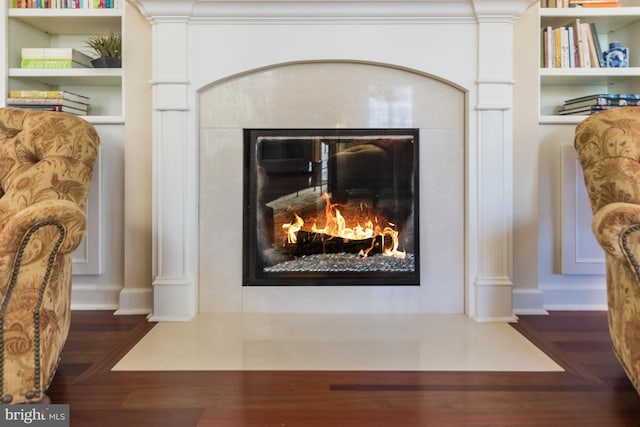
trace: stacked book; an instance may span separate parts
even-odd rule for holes
[[[91,9],[98,8],[102,9],[109,8],[121,8],[123,0],[11,0],[11,7],[16,8],[64,8],[75,9],[84,8]]]
[[[541,7],[546,8],[570,8],[574,7],[597,8],[621,7],[620,1],[616,0],[541,0]]]
[[[570,99],[565,101],[563,106],[558,110],[558,114],[563,115],[590,115],[603,110],[628,106],[640,106],[640,94],[595,94],[582,97]]]
[[[542,56],[542,63],[544,68],[572,68],[576,67],[587,68],[597,68],[606,66],[603,55],[601,45],[595,23],[581,22],[580,18],[575,18],[570,25],[554,28],[548,27],[543,30]]]
[[[621,7],[620,1],[616,0],[569,0],[569,7],[575,7],[596,8]]]
[[[70,113],[77,115],[87,115],[89,106],[89,98],[84,96],[66,91],[58,90],[51,91],[43,90],[11,90],[6,101],[7,107],[32,109],[37,110],[59,111]]]
[[[92,58],[85,54],[73,48],[22,48],[21,53],[21,68],[92,68],[91,62]]]

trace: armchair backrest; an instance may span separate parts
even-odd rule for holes
[[[82,208],[85,204],[99,143],[99,138],[94,128],[84,119],[65,113],[8,108],[0,108],[0,230],[4,227],[8,219],[17,212],[39,201],[56,199],[67,200],[75,203]]]
[[[584,173],[586,187],[591,203],[593,214],[608,203],[623,202],[640,204],[640,107],[622,107],[603,111],[588,117],[576,127],[574,144],[579,156]]]

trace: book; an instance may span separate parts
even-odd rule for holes
[[[580,67],[580,62],[578,44],[577,36],[575,32],[575,28],[571,26],[567,27],[569,43],[570,67]]]
[[[543,32],[544,41],[543,46],[544,46],[543,57],[543,61],[544,67],[549,68],[554,68],[555,64],[554,62],[555,54],[555,50],[554,31],[552,27],[547,27]]]
[[[589,7],[593,5],[599,5],[596,7],[619,7],[620,5],[619,0],[569,0],[569,7]],[[598,6],[602,4],[604,6]]]
[[[619,2],[601,1],[597,1],[599,2],[583,2],[572,4],[571,8],[572,7],[593,8],[617,8],[622,6]]]
[[[619,94],[615,93],[613,94],[595,94],[569,99],[564,101],[564,105],[568,108],[569,105],[579,103],[577,102],[591,101],[596,99],[609,100],[618,100],[616,101],[625,100],[631,102],[640,100],[640,94]]]
[[[572,66],[571,63],[570,43],[569,34],[566,27],[560,27],[560,39],[561,55],[561,59],[560,66],[563,68],[567,68]]]
[[[70,59],[21,59],[21,68],[42,69],[53,69],[88,68],[86,65],[76,62]]]
[[[82,64],[87,67],[92,67],[91,62],[92,58],[89,56],[73,48],[21,48],[21,59],[35,59],[70,60]]]
[[[586,68],[590,68],[592,66],[591,62],[591,58],[589,52],[589,47],[587,30],[588,24],[580,22],[580,31],[581,35],[580,39],[581,43],[580,47],[582,56],[581,55],[582,61],[582,66]]]
[[[14,98],[42,98],[65,99],[85,104],[89,104],[90,98],[85,96],[73,93],[68,91],[58,90],[10,90],[9,97]]]
[[[596,51],[596,55],[598,59],[600,67],[606,67],[606,64],[601,46],[600,38],[597,31],[595,22],[591,22],[590,25],[592,34],[594,39],[594,43]]]
[[[562,68],[562,45],[561,28],[554,28],[554,63],[553,68]]]
[[[562,109],[558,111],[558,115],[588,115],[593,114],[597,112],[613,108],[625,108],[621,106],[595,105],[590,106],[586,106],[577,108],[567,109]]]
[[[588,100],[565,105],[560,109],[563,111],[570,109],[581,108],[591,106],[640,106],[640,99],[634,99],[632,100],[620,99],[596,98],[594,99]]]
[[[122,8],[122,0],[12,0],[11,4],[13,8],[57,8],[80,9],[82,8],[87,9],[97,9]]]
[[[14,98],[8,97],[6,103],[12,105],[58,105],[70,107],[81,110],[87,111],[89,105],[82,103],[65,99],[55,98]]]
[[[87,111],[83,110],[79,110],[74,108],[61,105],[39,105],[17,104],[7,104],[7,107],[26,109],[45,111],[52,111],[65,112],[73,114],[82,116],[87,115]]]
[[[584,56],[584,44],[583,31],[581,27],[581,23],[580,18],[575,18],[571,26],[573,29],[575,49],[576,51],[576,67],[586,67]]]
[[[595,40],[594,36],[592,32],[591,25],[587,23],[585,23],[585,30],[587,37],[589,56],[592,69],[593,68],[600,68],[600,63],[595,45]]]

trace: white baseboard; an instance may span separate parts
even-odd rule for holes
[[[124,288],[120,291],[119,298],[119,307],[115,314],[118,315],[149,314],[153,312],[153,290],[150,286],[149,288]]]
[[[544,309],[552,311],[596,311],[607,310],[607,298],[606,283],[599,286],[581,286],[574,284],[541,286],[544,297]]]
[[[540,289],[513,289],[513,306],[514,314],[519,315],[546,315],[549,313],[545,310],[544,299],[544,295]]]
[[[73,283],[71,293],[71,310],[117,310],[119,305],[118,298],[121,288],[119,285],[90,284],[81,284]]]

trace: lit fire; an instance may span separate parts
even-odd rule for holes
[[[297,242],[297,232],[301,229],[304,224],[304,222],[302,218],[295,213],[295,219],[292,223],[286,224],[282,224],[283,229],[287,235],[287,242],[294,244]]]
[[[310,229],[311,232],[318,233],[341,238],[347,240],[358,240],[373,239],[371,247],[360,252],[360,256],[366,257],[369,251],[373,249],[376,237],[382,236],[383,247],[382,254],[386,256],[392,256],[405,259],[406,253],[398,250],[398,232],[392,228],[395,225],[390,223],[384,227],[379,224],[377,217],[369,218],[363,218],[362,223],[357,219],[353,221],[356,225],[349,225],[348,222],[341,213],[336,204],[332,204],[328,194],[324,192],[323,197],[326,203],[325,210],[325,225],[321,228],[314,222]],[[294,220],[289,223],[282,224],[282,228],[286,235],[288,243],[293,244],[297,243],[297,234],[299,230],[303,229],[305,222],[298,214],[294,214]],[[364,211],[365,206],[361,205],[360,210]]]

